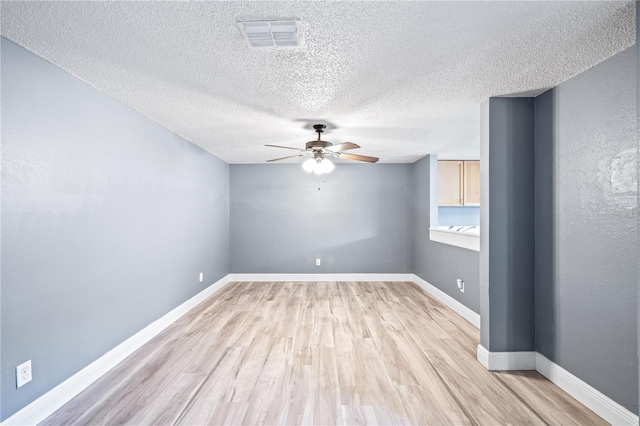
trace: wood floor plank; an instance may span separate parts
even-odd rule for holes
[[[500,379],[520,398],[529,405],[549,424],[576,425],[598,425],[607,424],[601,418],[589,410],[584,410],[575,399],[560,389],[536,371],[514,371],[510,372],[497,372],[496,377]],[[558,410],[549,414],[547,407],[556,406]],[[536,385],[531,386],[532,382]]]
[[[331,424],[538,425],[601,425],[605,422],[536,372],[490,373],[475,360],[480,331],[413,283],[361,282],[313,282],[271,283],[240,282],[229,284],[181,318],[44,421],[46,425],[92,424],[181,425]]]

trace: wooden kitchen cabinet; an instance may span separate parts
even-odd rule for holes
[[[464,161],[463,194],[463,204],[466,206],[480,206],[480,161]]]
[[[438,161],[438,206],[480,206],[480,172],[479,161],[443,160]]]
[[[438,161],[438,205],[443,206],[463,206],[463,194],[462,190],[464,169],[463,168],[463,161],[446,161]]]

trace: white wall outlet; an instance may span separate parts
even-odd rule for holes
[[[203,272],[200,272],[199,275],[199,282],[203,282],[204,276],[203,277]]]
[[[321,264],[321,260],[320,258],[316,258],[316,266],[320,266]]]
[[[457,279],[457,285],[458,287],[461,292],[464,292],[464,281],[461,279]]]
[[[32,380],[32,371],[31,360],[29,360],[16,367],[16,384],[17,388],[19,388]]]

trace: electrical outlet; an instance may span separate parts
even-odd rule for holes
[[[32,380],[32,371],[31,360],[29,360],[24,363],[16,367],[16,384],[17,388],[19,388]]]
[[[461,279],[457,279],[457,285],[458,287],[461,292],[464,292],[464,281]]]
[[[321,264],[321,260],[320,258],[316,258],[316,266],[320,266]]]
[[[199,282],[203,282],[204,277],[203,276],[203,272],[200,272],[199,275]]]

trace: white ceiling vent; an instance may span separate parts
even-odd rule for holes
[[[276,21],[250,21],[238,22],[238,26],[240,27],[243,37],[249,48],[265,49],[286,48],[296,48],[302,46],[302,38],[300,29],[300,22],[291,20],[287,21],[281,20]]]

